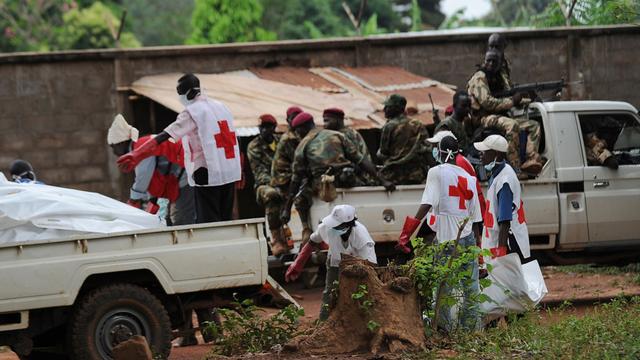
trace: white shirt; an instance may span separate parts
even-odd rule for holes
[[[436,236],[439,242],[443,242],[456,239],[459,225],[468,217],[469,219],[462,232],[461,237],[469,236],[472,232],[472,224],[483,221],[476,189],[476,179],[468,174],[465,170],[457,166],[450,164],[442,164],[430,169],[427,176],[426,184],[421,203],[431,205],[437,218],[437,229]],[[456,186],[459,184],[452,179],[463,177],[467,183],[466,190],[473,193],[473,197],[467,200],[461,199],[460,196],[450,196],[448,192],[444,190],[452,186]],[[446,177],[447,184],[443,183],[443,177]]]
[[[337,234],[334,230],[321,223],[315,232],[311,234],[310,241],[317,243],[325,242],[329,245],[328,256],[328,260],[331,267],[338,267],[341,261],[341,254],[348,254],[377,264],[377,258],[375,252],[375,243],[364,225],[357,221],[352,229],[347,242],[343,242],[341,236]]]

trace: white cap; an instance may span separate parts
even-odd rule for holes
[[[474,142],[474,146],[477,150],[482,151],[494,150],[500,152],[506,153],[508,149],[508,144],[507,140],[503,137],[499,135],[491,135],[487,137],[481,142]]]
[[[332,228],[337,226],[343,223],[352,221],[355,217],[355,208],[350,205],[337,205],[332,209],[331,213],[322,220],[322,222],[326,227]]]
[[[455,138],[453,139],[458,140],[454,134],[451,131],[447,130],[443,130],[438,132],[432,137],[427,139],[428,142],[436,144],[439,143],[444,138],[449,136]]]
[[[112,124],[108,131],[107,140],[108,144],[111,145],[119,143],[130,140],[134,141],[134,142],[138,140],[139,133],[137,129],[128,124],[124,118],[121,114],[117,114],[114,119]]]

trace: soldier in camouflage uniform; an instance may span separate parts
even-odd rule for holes
[[[587,161],[589,166],[605,166],[615,170],[618,168],[619,164],[616,157],[609,151],[607,142],[598,136],[598,128],[601,126],[604,119],[600,120],[590,121],[581,121],[580,124],[584,142]],[[612,119],[607,119],[610,121],[616,121]]]
[[[467,92],[463,90],[458,90],[453,97],[453,113],[448,116],[435,127],[434,134],[444,130],[448,130],[452,132],[457,139],[460,149],[466,154],[469,146],[473,145],[468,131],[472,129],[468,129],[470,120],[471,100]]]
[[[475,126],[493,127],[500,129],[504,132],[509,143],[507,158],[513,167],[521,170],[525,173],[536,175],[541,171],[543,162],[538,152],[540,141],[540,126],[535,120],[515,119],[504,116],[512,107],[520,105],[523,99],[521,94],[517,94],[510,98],[497,98],[492,95],[510,87],[499,74],[502,57],[500,53],[491,50],[486,53],[484,65],[469,80],[467,90],[471,97],[472,119]],[[521,130],[525,130],[527,134],[526,155],[527,159],[521,166],[520,162],[519,149],[520,144],[519,135]]]
[[[291,122],[298,114],[302,113],[302,109],[296,106],[289,107],[286,113],[289,129],[281,138],[276,149],[271,169],[271,185],[277,189],[287,202],[289,198],[294,199],[295,206],[300,218],[302,226],[302,238],[303,242],[307,241],[312,232],[309,211],[312,201],[311,191],[306,190],[297,196],[288,193],[290,186],[292,175],[292,168],[295,151],[301,140],[291,127]],[[288,223],[288,219],[285,223],[284,224]]]
[[[247,153],[248,160],[254,177],[254,189],[256,193],[256,202],[264,208],[268,221],[271,234],[271,248],[273,255],[277,256],[289,250],[284,232],[283,226],[280,216],[281,208],[283,204],[283,198],[279,191],[271,185],[271,167],[276,148],[281,136],[274,133],[277,125],[276,118],[269,114],[260,115],[260,125],[259,123],[260,134],[256,137],[248,144]]]
[[[502,55],[502,65],[500,69],[500,76],[503,80],[509,87],[513,86],[510,76],[510,63],[505,54],[505,50],[507,46],[507,41],[506,36],[498,33],[495,33],[489,36],[488,43],[488,50],[496,51]]]
[[[384,101],[384,111],[387,122],[382,129],[380,145],[377,155],[383,164],[381,171],[383,178],[396,184],[422,184],[425,180],[428,169],[427,156],[431,148],[426,140],[430,137],[427,129],[420,121],[408,118],[404,115],[406,100],[402,95],[392,94]]]
[[[377,173],[374,165],[358,150],[356,146],[341,133],[336,131],[316,128],[311,115],[307,113],[301,113],[293,120],[292,125],[297,134],[302,140],[295,153],[293,168],[293,174],[289,194],[299,193],[300,186],[305,182],[310,184],[309,191],[317,194],[319,190],[321,177],[331,168],[338,174],[345,168],[358,166],[380,182],[388,191],[392,191],[396,188],[391,182],[381,179]],[[282,214],[283,221],[287,221],[290,217],[291,199],[285,204]],[[344,187],[349,184],[342,183],[341,177],[336,176],[334,183],[336,187]]]
[[[344,125],[344,113],[342,109],[335,108],[324,109],[323,115],[324,125],[325,129],[337,131],[341,133],[355,145],[361,155],[370,162],[372,162],[368,147],[359,132]],[[355,167],[355,179],[356,183],[352,186],[373,186],[377,185],[377,181],[368,174],[358,167]]]

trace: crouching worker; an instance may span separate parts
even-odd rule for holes
[[[334,284],[339,278],[339,267],[342,254],[346,254],[366,260],[377,265],[377,258],[375,252],[375,243],[364,225],[357,221],[354,207],[349,205],[336,205],[330,214],[323,219],[315,232],[310,236],[310,240],[299,253],[295,261],[288,269],[285,278],[286,282],[294,280],[301,274],[304,265],[314,250],[318,250],[323,242],[327,243],[329,247],[328,251],[326,279],[319,318],[322,322],[329,317],[329,305]]]

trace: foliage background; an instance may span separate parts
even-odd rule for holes
[[[218,43],[286,39],[307,39],[454,28],[469,26],[536,27],[563,26],[567,22],[561,9],[560,2],[567,8],[572,0],[491,0],[492,11],[484,17],[473,19],[464,19],[462,9],[446,19],[440,10],[441,0],[368,0],[362,14],[360,29],[356,30],[343,8],[343,1],[357,17],[362,0],[102,0],[1,0],[0,5],[0,52],[45,51],[75,49]],[[596,25],[634,23],[640,22],[640,0],[577,0],[571,19],[571,25]],[[126,10],[127,14],[119,44],[115,39],[122,14]]]

